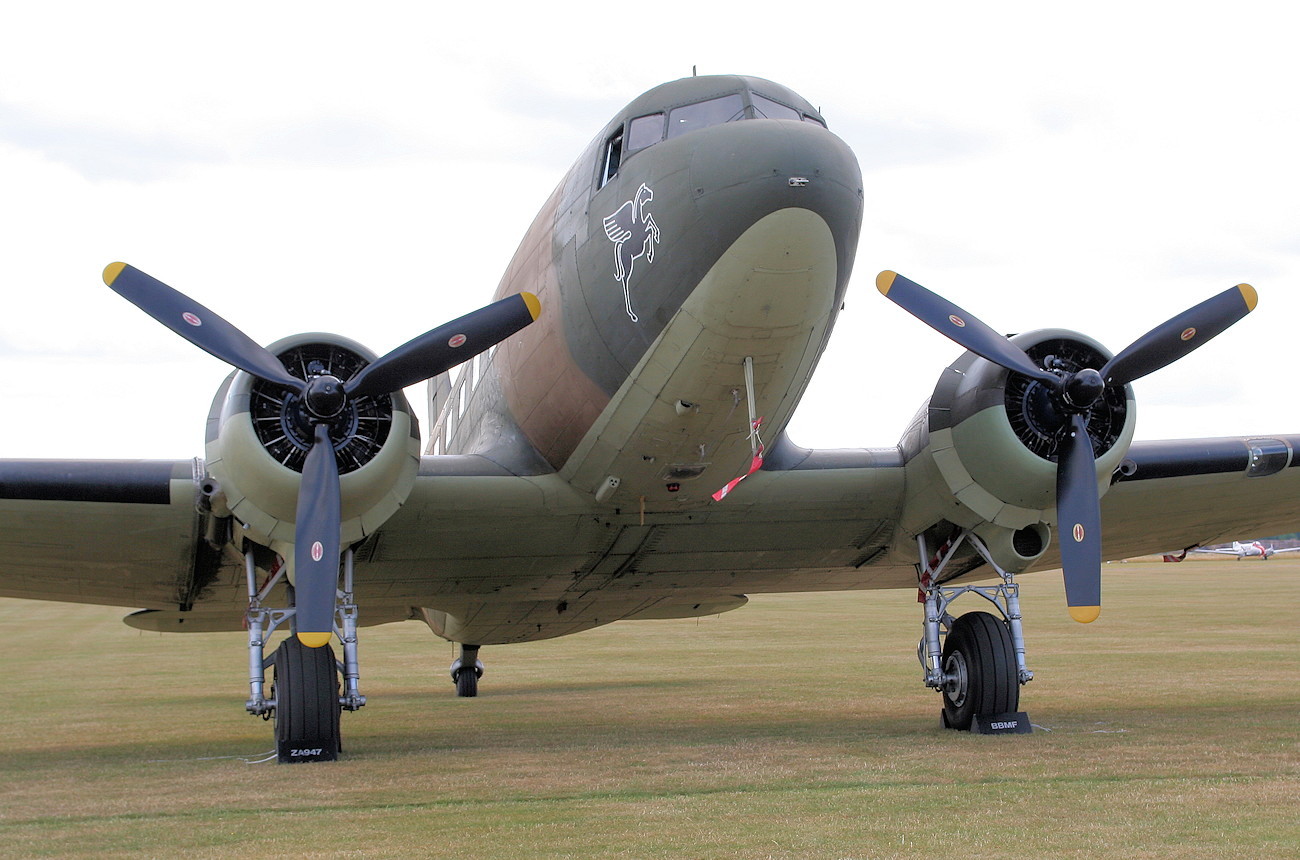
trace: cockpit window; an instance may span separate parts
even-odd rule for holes
[[[662,112],[636,118],[630,121],[626,148],[629,153],[638,150],[659,142],[664,139],[664,113]]]
[[[737,93],[673,109],[669,115],[667,137],[671,138],[699,129],[743,118],[745,106],[741,95]]]
[[[626,124],[626,138],[622,127],[617,129],[606,139],[597,187],[604,187],[616,176],[625,157],[669,138],[673,138],[697,130],[738,120],[763,118],[800,120],[826,127],[822,120],[752,91],[731,94],[674,108],[666,114],[662,111],[633,118]]]
[[[765,97],[756,93],[751,93],[751,98],[755,111],[755,116],[759,118],[801,120],[801,114],[792,108]]]
[[[623,132],[621,126],[606,142],[600,178],[598,187],[602,187],[610,181],[617,173],[621,163],[623,154]]]

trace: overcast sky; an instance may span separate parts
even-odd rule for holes
[[[847,307],[790,434],[800,444],[818,447],[891,445],[958,350],[875,292],[875,273],[893,268],[945,295],[1003,332],[1061,325],[1087,332],[1115,351],[1176,312],[1243,280],[1257,286],[1260,309],[1192,357],[1137,383],[1140,438],[1300,432],[1300,401],[1291,393],[1300,306],[1300,118],[1294,24],[1278,4],[1113,4],[858,4],[726,4],[726,11],[702,13],[703,3],[535,4],[448,12],[442,3],[47,3],[6,10],[0,65],[0,245],[4,252],[4,313],[0,315],[0,457],[184,457],[202,455],[203,419],[226,366],[178,339],[101,284],[103,265],[123,259],[192,295],[265,344],[296,331],[337,330],[381,352],[487,301],[539,205],[605,121],[644,89],[692,73],[745,73],[778,80],[809,98],[855,151],[863,169],[867,211]]]

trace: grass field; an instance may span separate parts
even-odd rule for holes
[[[1068,620],[1057,574],[1029,575],[1022,583],[1030,663],[1038,677],[1023,692],[1021,705],[1040,728],[1032,736],[980,737],[938,728],[939,697],[922,686],[914,652],[921,616],[911,594],[892,592],[759,597],[737,613],[691,621],[625,623],[562,640],[483,650],[487,670],[477,699],[457,700],[446,674],[452,649],[414,622],[362,631],[364,710],[343,716],[344,759],[327,765],[249,764],[272,750],[271,725],[244,714],[246,653],[242,634],[147,635],[121,625],[122,610],[2,600],[7,696],[0,731],[0,856],[306,856],[534,858],[1204,857],[1300,857],[1300,662],[1294,610],[1300,603],[1300,560],[1107,565],[1103,617],[1086,628]]]

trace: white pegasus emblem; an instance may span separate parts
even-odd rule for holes
[[[660,241],[660,231],[651,214],[644,208],[653,198],[653,191],[642,182],[632,200],[626,202],[615,212],[603,219],[603,225],[607,236],[615,245],[615,275],[623,288],[626,311],[633,322],[638,322],[639,318],[632,308],[630,297],[629,283],[635,260],[643,256],[649,262],[653,262],[655,245]]]

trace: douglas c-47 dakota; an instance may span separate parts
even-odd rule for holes
[[[762,78],[717,75],[668,82],[636,98],[601,130],[542,207],[487,307],[427,332],[381,358],[341,335],[297,334],[262,348],[214,312],[133,266],[114,262],[103,272],[107,285],[171,330],[235,368],[217,391],[208,419],[205,458],[180,461],[0,460],[0,595],[131,607],[126,623],[148,631],[248,631],[249,712],[273,717],[281,761],[335,759],[341,712],[363,706],[359,627],[415,619],[462,649],[451,670],[458,695],[475,696],[482,671],[479,648],[567,635],[616,621],[695,617],[737,609],[754,593],[860,589],[922,589],[922,679],[941,694],[946,725],[966,730],[976,718],[1016,713],[1027,669],[1015,575],[1034,569],[1063,569],[1069,613],[1084,623],[1100,613],[1103,523],[1107,558],[1215,543],[1231,535],[1291,531],[1300,517],[1299,435],[1135,443],[1132,383],[1219,335],[1256,305],[1253,288],[1233,286],[1165,322],[1115,355],[1088,335],[1052,328],[1007,337],[902,274],[880,273],[880,293],[963,347],[896,446],[845,450],[803,450],[784,432],[833,329],[856,254],[865,196],[856,157],[807,99]],[[402,388],[428,378],[432,411],[426,449]],[[991,604],[956,616],[953,601],[973,591]],[[996,584],[966,585],[971,573]]]

